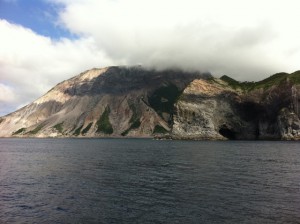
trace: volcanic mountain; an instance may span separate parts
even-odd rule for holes
[[[129,67],[114,66],[100,69],[91,69],[57,85],[40,98],[17,111],[0,118],[0,137],[151,137],[181,139],[194,139],[198,140],[209,139],[278,139],[295,140],[300,139],[300,110],[299,106],[300,98],[300,71],[291,74],[279,73],[259,82],[239,82],[227,76],[216,78],[207,73],[187,72],[172,69],[161,71],[146,69],[139,66]]]
[[[7,137],[13,136],[18,137],[66,137],[81,136],[92,137],[115,136],[125,136],[148,137],[155,133],[170,132],[172,125],[173,105],[186,86],[194,79],[210,78],[210,74],[201,74],[197,72],[185,72],[174,70],[157,71],[144,69],[139,66],[135,67],[111,67],[99,69],[92,69],[82,73],[75,77],[60,83],[40,98],[26,106],[0,119],[0,137]]]

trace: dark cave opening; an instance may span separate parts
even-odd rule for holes
[[[219,132],[221,135],[230,140],[234,140],[236,139],[235,132],[227,127],[228,126],[224,125],[220,127]]]

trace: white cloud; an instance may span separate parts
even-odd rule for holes
[[[12,88],[12,87],[5,85],[0,83],[0,102],[10,102],[14,101],[16,97],[15,98],[14,92]]]
[[[31,101],[42,95],[56,84],[85,70],[95,66],[107,66],[113,63],[109,60],[107,60],[104,54],[100,51],[95,49],[95,44],[92,37],[75,40],[62,39],[58,41],[54,41],[46,37],[41,36],[35,33],[31,30],[18,25],[12,24],[4,20],[0,20],[0,84],[6,83],[14,88],[15,101],[10,100],[11,104],[9,108],[16,108],[25,102]],[[0,98],[0,107],[5,99]],[[5,110],[3,113],[10,112]]]
[[[15,109],[14,105],[13,107],[12,105],[17,102],[17,97],[15,96],[15,92],[13,88],[10,86],[0,83],[0,115],[3,114],[4,114]]]
[[[182,1],[166,0],[162,1],[158,0],[79,0],[75,1],[63,0],[55,0],[65,4],[65,8],[61,13],[61,23],[75,33],[95,38],[98,49],[104,50],[108,56],[114,60],[119,60],[129,64],[140,64],[159,67],[177,66],[186,69],[208,70],[216,74],[229,74],[242,80],[258,80],[269,74],[280,71],[292,72],[298,68],[298,62],[300,58],[299,47],[300,32],[297,28],[300,16],[297,11],[299,3],[295,0],[281,1],[271,1],[209,0],[190,0]]]
[[[27,28],[0,20],[0,83],[13,87],[15,98],[7,108],[15,108],[25,102],[29,102],[41,95],[57,83],[89,68],[120,64],[153,66],[160,68],[174,66],[186,69],[195,69],[203,71],[210,71],[216,75],[226,74],[241,80],[258,80],[279,71],[292,72],[299,69],[300,53],[300,32],[298,25],[300,18],[298,0],[277,1],[255,0],[250,1],[230,0],[187,0],[183,1],[173,0],[43,0],[53,3],[63,4],[64,7],[58,7],[61,11],[57,22],[62,26],[78,36],[76,40],[66,39],[54,40],[40,35]]]

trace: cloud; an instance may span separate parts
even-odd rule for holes
[[[4,114],[11,110],[16,109],[13,107],[11,107],[12,104],[16,102],[16,98],[15,94],[14,89],[10,86],[0,83],[0,114]]]
[[[10,102],[9,108],[6,112],[3,108],[3,113],[11,111],[11,108],[16,108],[25,102],[29,102],[42,95],[59,82],[78,74],[84,70],[89,69],[95,66],[107,66],[113,63],[106,58],[104,53],[99,50],[95,50],[95,44],[93,38],[83,38],[76,40],[63,39],[56,41],[50,40],[52,39],[37,34],[31,30],[15,24],[12,24],[4,20],[0,20],[0,85],[1,89],[0,106],[2,108]],[[12,93],[13,88],[14,98],[4,98]]]
[[[19,25],[0,20],[0,82],[3,91],[13,91],[15,98],[5,101],[0,97],[0,108],[7,107],[7,112],[42,95],[54,85],[89,68],[113,65],[134,65],[139,64],[160,69],[171,67],[177,67],[188,70],[210,71],[217,76],[227,74],[239,80],[259,80],[279,71],[292,72],[299,69],[300,53],[300,31],[297,27],[300,16],[298,12],[298,0],[278,1],[273,2],[257,0],[248,1],[232,0],[188,0],[184,1],[170,0],[67,0],[43,0],[51,4],[58,4],[58,17],[53,23],[70,32],[77,38],[73,39],[51,39]]]
[[[300,32],[296,28],[300,17],[297,11],[297,1],[291,0],[287,2],[277,1],[271,4],[267,1],[246,1],[230,0],[226,1],[216,0],[207,1],[201,0],[190,0],[182,1],[166,0],[162,1],[156,0],[149,1],[143,0],[79,0],[75,1],[63,0],[54,0],[66,5],[60,14],[60,22],[72,32],[81,35],[95,38],[97,49],[103,50],[110,59],[122,61],[127,64],[140,64],[162,68],[166,67],[175,66],[186,69],[208,70],[217,75],[227,74],[242,80],[257,80],[278,71],[283,71],[291,72],[298,69],[298,62],[300,58],[299,49],[299,42]]]
[[[0,83],[0,102],[11,102],[15,100],[15,97],[13,89],[11,87]]]

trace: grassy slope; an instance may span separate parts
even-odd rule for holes
[[[96,131],[98,133],[103,132],[101,133],[107,134],[111,134],[113,133],[113,129],[111,124],[109,120],[110,108],[108,107],[107,106],[105,110],[97,122],[98,127]]]
[[[300,70],[296,72],[290,74],[286,73],[278,73],[271,76],[261,81],[255,82],[240,82],[233,79],[225,75],[220,78],[222,80],[229,84],[232,88],[236,89],[240,89],[244,91],[249,91],[260,88],[267,89],[274,85],[278,85],[280,84],[288,79],[293,83],[296,84],[300,84]]]
[[[172,112],[174,104],[179,96],[180,96],[181,92],[174,84],[168,84],[166,85],[161,87],[154,91],[154,93],[150,96],[149,96],[148,100],[151,107],[155,109],[156,112],[160,115],[162,115],[163,112],[170,113]]]

